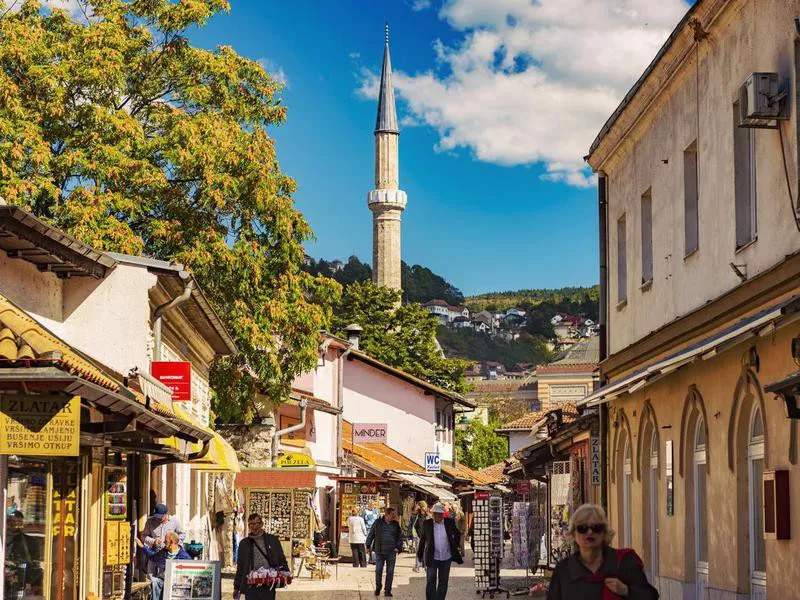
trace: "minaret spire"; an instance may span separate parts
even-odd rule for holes
[[[401,290],[401,215],[406,206],[406,193],[399,189],[399,171],[398,148],[399,134],[392,78],[392,72],[389,45],[389,26],[387,21],[385,25],[385,42],[375,129],[375,188],[368,193],[368,206],[373,214],[373,281],[379,285]]]

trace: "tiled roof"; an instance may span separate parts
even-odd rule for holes
[[[237,488],[259,488],[278,489],[311,488],[315,487],[316,472],[312,470],[306,471],[293,471],[286,469],[276,469],[272,470],[245,470],[237,474],[235,484]]]
[[[564,364],[552,363],[552,364],[539,366],[537,370],[537,375],[556,373],[592,373],[597,367],[597,363],[582,363]]]
[[[504,424],[495,431],[528,431],[532,429],[534,425],[543,419],[547,413],[547,411],[533,411],[511,422]]]
[[[577,365],[596,364],[599,360],[599,336],[594,336],[577,343],[571,347],[557,360],[551,364],[568,365],[572,364]]]
[[[342,442],[344,450],[353,454],[363,462],[373,468],[380,473],[391,470],[400,471],[424,472],[423,468],[404,455],[385,444],[358,444],[352,445],[352,423],[342,420]]]
[[[504,477],[504,470],[506,467],[506,461],[502,461],[479,470],[483,476],[486,485],[489,485],[502,482]]]
[[[29,367],[55,364],[65,371],[112,391],[117,391],[122,387],[67,344],[51,333],[21,309],[0,294],[0,367]]]
[[[478,485],[488,485],[492,482],[487,475],[480,471],[473,470],[467,466],[459,463],[452,465],[441,464],[441,468],[443,472],[455,478],[469,480]]]

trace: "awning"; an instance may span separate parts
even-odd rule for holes
[[[446,488],[450,487],[446,482],[434,476],[400,471],[391,471],[390,474],[399,478],[418,490],[442,500],[447,501],[457,500],[459,498]]]
[[[594,406],[607,402],[623,394],[637,391],[691,362],[709,359],[755,336],[767,334],[797,318],[800,307],[800,297],[792,296],[791,298],[776,304],[756,314],[741,320],[735,324],[711,336],[705,338],[661,360],[655,362],[619,380],[598,389],[578,403],[579,405]]]
[[[173,408],[178,418],[205,432],[208,436],[209,449],[203,457],[184,461],[194,468],[205,471],[226,472],[240,473],[241,469],[235,450],[221,435],[198,421],[187,411],[175,402]],[[191,454],[200,453],[203,447],[203,443],[188,443],[175,437],[171,437],[161,441],[166,445],[184,451],[184,458]]]

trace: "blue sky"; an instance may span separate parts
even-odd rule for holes
[[[403,258],[407,263],[426,265],[468,294],[524,288],[590,285],[597,282],[597,215],[595,182],[580,160],[599,128],[685,11],[684,0],[543,0],[533,7],[511,0],[343,0],[233,1],[231,13],[219,15],[191,36],[195,44],[208,48],[225,43],[287,80],[282,103],[288,107],[287,124],[272,130],[283,170],[298,181],[295,205],[305,214],[317,238],[307,249],[314,258],[345,259],[352,254],[371,262],[371,218],[365,196],[373,186],[374,83],[382,60],[384,20],[389,20],[401,126],[400,149],[400,186],[409,196],[403,219]]]

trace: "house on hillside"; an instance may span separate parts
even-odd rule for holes
[[[452,324],[454,320],[460,317],[466,318],[468,322],[470,314],[468,307],[463,306],[454,306],[441,299],[433,299],[421,305],[438,319],[443,324]]]
[[[469,328],[469,329],[473,328],[473,324],[469,317],[465,316],[458,316],[453,319],[451,324],[453,328],[457,329],[462,328]]]

